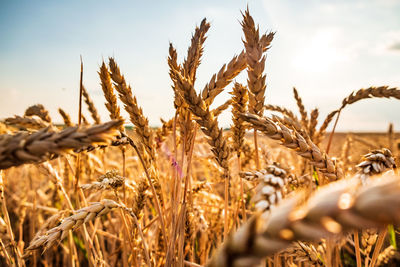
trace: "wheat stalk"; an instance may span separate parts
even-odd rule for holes
[[[232,106],[232,120],[233,124],[231,128],[232,132],[233,145],[236,152],[239,157],[244,143],[245,131],[245,126],[243,121],[239,115],[247,110],[248,98],[248,91],[246,87],[239,83],[235,83],[231,94],[233,103]]]
[[[34,105],[27,108],[24,115],[27,116],[31,116],[35,115],[39,117],[43,120],[49,123],[51,123],[51,117],[49,116],[49,112],[47,111],[43,105],[39,104],[35,105]]]
[[[15,126],[31,129],[39,129],[44,128],[50,126],[48,125],[50,124],[45,121],[44,121],[39,117],[35,115],[33,115],[29,117],[21,117],[16,115],[16,116],[8,118],[5,119],[5,123],[8,125],[17,125]]]
[[[241,114],[241,116],[244,120],[252,124],[253,127],[259,130],[272,139],[281,141],[281,144],[291,149],[295,149],[299,155],[309,160],[311,164],[317,168],[326,176],[331,179],[338,179],[342,176],[342,172],[335,162],[324,153],[310,140],[306,140],[302,135],[295,131],[289,129],[285,126],[279,123],[275,123],[270,119],[265,117],[261,117],[249,113]]]
[[[228,99],[226,102],[216,108],[210,111],[213,113],[214,117],[217,117],[233,103],[232,99]]]
[[[110,118],[114,120],[118,120],[122,119],[121,115],[120,114],[120,109],[117,103],[117,98],[114,92],[114,90],[113,86],[111,82],[111,78],[109,72],[109,71],[106,65],[103,60],[99,73],[98,71],[98,73],[101,81],[101,85],[106,101],[105,105],[109,113]]]
[[[201,21],[200,27],[196,27],[194,35],[192,36],[191,43],[190,47],[188,49],[187,56],[182,66],[183,72],[182,74],[189,79],[194,83],[196,78],[196,73],[197,69],[200,64],[201,59],[203,52],[203,45],[206,39],[206,34],[210,27],[210,25],[205,18]]]
[[[177,83],[182,92],[180,92],[188,105],[191,111],[197,118],[195,119],[200,126],[205,135],[209,137],[208,141],[212,148],[212,151],[214,155],[216,160],[219,164],[225,171],[229,169],[228,165],[229,151],[226,142],[223,137],[222,129],[218,127],[218,122],[200,96],[198,96],[193,87],[193,84],[179,73],[176,71]]]
[[[309,123],[308,114],[303,104],[303,102],[301,98],[298,93],[297,89],[294,87],[293,86],[293,91],[294,97],[300,113],[301,115],[301,121],[303,125],[304,128],[307,129]]]
[[[381,252],[378,256],[376,264],[377,267],[382,266],[386,266],[396,253],[396,249],[392,246],[390,245]]]
[[[358,174],[357,172],[358,176],[362,181],[363,183],[367,183],[371,176],[382,173],[389,169],[396,168],[396,164],[392,154],[390,150],[383,148],[385,149],[379,150],[374,150],[367,154],[363,156],[363,161],[356,166],[359,168]]]
[[[256,192],[252,199],[255,204],[255,208],[259,211],[262,212],[271,210],[272,207],[276,205],[282,200],[283,194],[283,187],[287,184],[288,180],[288,175],[286,170],[282,169],[278,163],[274,163],[267,166],[265,170],[256,171],[254,172],[244,172],[240,173],[241,177],[247,180],[253,181],[257,182]]]
[[[63,110],[64,109],[59,108],[58,110],[63,119],[65,126],[69,127],[73,126],[73,124],[71,120],[70,115]]]
[[[149,155],[152,161],[155,161],[156,156],[154,147],[153,132],[150,128],[148,120],[143,114],[142,108],[139,107],[137,103],[136,97],[132,96],[132,90],[130,86],[126,84],[125,77],[121,75],[120,70],[114,59],[110,57],[109,62],[111,73],[111,77],[115,83],[115,87],[119,94],[120,99],[124,104],[125,109],[128,113],[130,117],[131,122],[136,126],[135,131],[138,135],[145,146],[146,151]]]
[[[246,59],[246,55],[243,50],[238,56],[234,56],[228,64],[228,65],[224,64],[221,68],[218,73],[213,75],[210,80],[206,85],[201,93],[203,99],[207,105],[211,105],[213,102],[216,96],[220,94],[229,83],[242,71],[246,68],[247,64]]]
[[[84,100],[95,123],[96,124],[100,124],[101,122],[99,115],[96,108],[85,87],[83,85],[82,90],[82,94],[84,98]]]
[[[312,110],[310,114],[310,118],[308,128],[308,133],[312,141],[315,142],[316,132],[316,127],[318,123],[318,120],[319,112],[317,108],[313,110]]]
[[[299,121],[298,120],[298,119],[291,110],[287,109],[287,108],[275,105],[272,105],[268,104],[263,107],[267,110],[274,111],[282,113],[282,114],[287,116],[293,120]]]
[[[157,147],[160,147],[161,144],[166,138],[173,130],[173,126],[174,120],[172,119],[168,121],[164,121],[163,119],[160,119],[162,123],[162,125],[160,128],[159,127],[155,133],[156,137]]]
[[[245,37],[243,41],[245,47],[248,72],[248,87],[250,92],[249,97],[249,111],[257,115],[261,115],[264,107],[265,93],[266,85],[265,81],[266,77],[263,73],[265,65],[266,56],[263,54],[268,48],[274,37],[274,32],[260,37],[258,26],[256,27],[253,19],[250,14],[248,9],[243,14],[242,12],[243,19],[241,23],[243,32]],[[260,39],[267,40],[266,42],[261,42]]]
[[[125,177],[120,176],[119,171],[117,170],[110,170],[112,171],[107,171],[105,174],[100,176],[97,181],[89,184],[85,184],[81,185],[81,188],[85,190],[101,190],[110,189],[115,190],[124,185],[125,181]]]
[[[333,119],[335,115],[340,111],[336,110],[328,114],[324,121],[320,127],[318,133],[316,134],[315,141],[317,145],[322,141],[326,133],[326,130],[330,123]]]
[[[58,132],[54,132],[49,128],[44,128],[34,133],[29,133],[23,132],[12,135],[8,134],[0,135],[0,169],[5,169],[13,166],[17,166],[28,163],[37,163],[58,157],[60,155],[74,150],[85,149],[93,145],[108,145],[110,141],[116,134],[115,130],[124,122],[121,121],[111,121],[106,123],[90,127],[70,127]]]
[[[120,204],[112,200],[108,199],[104,199],[99,202],[92,203],[90,206],[75,211],[73,215],[66,218],[61,222],[61,224],[45,232],[43,235],[37,236],[37,238],[32,240],[29,245],[25,250],[34,250],[38,249],[42,247],[46,250],[53,246],[57,243],[62,241],[68,234],[69,230],[74,230],[78,228],[82,225],[99,217],[108,213],[115,208],[120,207]]]
[[[339,110],[341,110],[347,106],[347,105],[352,104],[358,101],[374,97],[381,98],[393,98],[400,99],[400,90],[397,88],[391,88],[387,86],[381,86],[379,87],[371,87],[364,89],[360,89],[357,91],[353,92],[347,97],[342,101],[342,105]]]
[[[304,194],[299,193],[292,197],[285,200],[271,212],[269,216],[256,216],[251,219],[226,241],[207,264],[208,267],[217,266],[256,266],[262,258],[275,253],[287,247],[291,246],[293,241],[300,240],[317,240],[323,237],[340,234],[351,230],[372,227],[381,227],[389,223],[398,224],[400,220],[399,212],[400,206],[400,181],[398,176],[372,180],[368,186],[360,186],[358,178],[344,180],[329,184],[321,188],[303,204]]]

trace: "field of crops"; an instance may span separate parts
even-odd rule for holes
[[[285,107],[271,104],[264,96],[267,89],[265,64],[275,33],[261,30],[246,9],[241,18],[243,49],[215,74],[204,87],[196,84],[196,71],[202,60],[203,50],[210,24],[205,18],[194,31],[184,61],[179,63],[175,46],[170,43],[168,64],[174,98],[175,116],[163,119],[161,128],[151,128],[145,113],[124,75],[128,76],[113,57],[104,61],[98,71],[99,79],[104,95],[104,103],[93,103],[81,75],[80,90],[81,102],[72,108],[79,109],[79,119],[72,119],[66,110],[59,109],[60,118],[51,118],[45,107],[39,104],[28,107],[24,114],[2,119],[0,123],[0,266],[295,266],[397,266],[400,262],[398,226],[400,222],[400,175],[396,169],[400,152],[400,136],[388,120],[388,129],[379,129],[380,133],[337,133],[335,129],[347,107],[365,99],[376,98],[400,99],[400,89],[384,85],[351,91],[326,118],[319,117],[319,108],[310,110],[304,106],[300,93],[293,87],[294,98],[299,110],[290,110]],[[232,126],[225,130],[220,127],[218,117],[222,112],[232,113]],[[224,90],[230,92],[230,97],[222,106],[213,105],[214,99]],[[109,111],[109,122],[101,121],[97,108],[105,108]],[[235,79],[242,71],[247,77],[247,84],[236,83]],[[123,119],[122,108],[130,116]],[[64,125],[54,124],[62,118]],[[84,109],[91,117],[82,116]]]

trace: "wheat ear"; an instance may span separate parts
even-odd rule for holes
[[[297,154],[309,160],[311,164],[317,168],[326,176],[331,179],[338,179],[342,176],[342,172],[335,162],[324,153],[310,140],[306,140],[302,135],[295,131],[289,129],[282,124],[273,122],[270,118],[262,117],[249,113],[241,114],[241,116],[244,120],[252,124],[254,128],[259,130],[272,139],[281,141],[281,144],[289,148],[297,150]]]
[[[82,88],[82,94],[84,98],[84,100],[93,119],[96,125],[101,123],[100,118],[100,117],[96,108],[91,98],[90,97],[88,92],[84,86]]]
[[[211,145],[213,154],[214,154],[216,160],[219,164],[225,171],[229,169],[228,165],[229,151],[226,142],[223,137],[222,129],[218,127],[218,122],[200,96],[198,96],[193,86],[193,84],[179,73],[176,72],[177,82],[181,91],[180,92],[188,105],[191,112],[198,118],[194,119],[200,124],[202,131],[209,137],[207,142]]]
[[[64,219],[61,224],[47,231],[42,235],[32,240],[30,244],[25,250],[35,250],[44,247],[46,250],[53,246],[57,243],[62,241],[68,234],[69,230],[74,230],[78,228],[85,223],[93,220],[98,217],[99,217],[108,213],[115,208],[120,207],[120,204],[112,200],[108,199],[104,199],[99,202],[92,203],[90,206],[82,208],[82,209],[75,211],[73,215]]]
[[[215,254],[206,266],[210,267],[217,266],[221,267],[228,266],[256,266],[262,258],[273,254],[287,247],[291,246],[293,241],[300,240],[317,240],[323,237],[347,232],[351,230],[372,227],[382,227],[387,224],[400,224],[400,183],[399,177],[395,176],[382,179],[375,179],[367,186],[360,186],[358,178],[342,180],[322,187],[302,205],[305,194],[299,193],[292,197],[285,200],[271,212],[269,216],[256,216],[251,219],[229,238]]]
[[[58,110],[63,119],[65,126],[69,127],[73,126],[73,123],[72,123],[70,115],[63,110],[64,109],[59,108]]]
[[[232,129],[232,133],[233,145],[238,157],[239,157],[243,146],[246,128],[244,124],[243,120],[240,116],[240,114],[246,111],[248,102],[248,91],[246,87],[239,83],[235,83],[232,92],[231,92],[233,104],[232,105],[232,123],[233,121]]]
[[[307,129],[309,123],[308,114],[305,108],[302,100],[296,88],[294,87],[293,86],[293,91],[294,97],[296,101],[297,107],[298,105],[299,112],[301,116],[301,121],[304,128]]]
[[[377,259],[376,266],[386,266],[396,253],[396,249],[392,246],[390,245],[379,254]]]
[[[342,101],[342,105],[339,110],[341,110],[348,105],[364,99],[373,98],[371,97],[384,98],[393,98],[400,99],[400,90],[397,88],[390,88],[387,86],[381,86],[379,87],[371,87],[364,89],[359,89],[359,90],[352,93]]]
[[[229,107],[232,103],[232,99],[228,99],[226,102],[216,108],[210,111],[213,113],[214,117],[218,117],[222,112],[229,108]]]
[[[125,181],[125,177],[120,176],[120,174],[118,170],[110,170],[112,171],[107,171],[105,174],[100,176],[97,181],[92,183],[88,184],[81,185],[81,188],[87,190],[103,190],[110,189],[115,190],[124,185]]]
[[[247,180],[253,181],[257,182],[256,192],[252,200],[255,204],[256,210],[263,212],[271,210],[272,207],[277,205],[282,200],[283,194],[283,187],[287,184],[288,180],[288,176],[287,171],[280,167],[281,166],[277,163],[267,165],[266,170],[262,170],[253,172],[244,172],[240,173],[241,177]]]
[[[267,110],[279,112],[284,115],[285,115],[294,120],[298,120],[298,119],[294,113],[290,110],[281,106],[267,104],[263,107]]]
[[[16,116],[8,118],[5,119],[5,123],[8,125],[13,125],[29,129],[39,129],[44,128],[50,126],[48,125],[50,124],[43,120],[39,117],[35,115],[28,117],[21,117],[16,115]]]
[[[189,79],[194,83],[196,78],[196,73],[197,69],[200,64],[201,59],[203,52],[203,45],[206,39],[206,34],[210,27],[210,25],[205,18],[201,21],[200,27],[196,27],[195,32],[191,40],[191,44],[188,50],[187,56],[182,66],[183,70],[183,75]]]
[[[42,104],[36,104],[38,105],[34,105],[27,108],[24,115],[27,116],[31,116],[35,115],[39,117],[43,120],[49,123],[51,123],[51,118],[48,111],[45,108]]]
[[[124,122],[120,121],[111,121],[106,123],[89,127],[70,127],[58,132],[54,132],[49,128],[44,128],[32,134],[25,132],[18,133],[14,135],[5,134],[0,136],[0,169],[5,169],[13,166],[17,166],[28,163],[37,163],[52,159],[70,151],[77,150],[89,147],[93,145],[107,145],[116,134],[116,129]]]
[[[250,92],[249,97],[249,111],[260,116],[264,108],[265,93],[266,87],[266,75],[263,74],[264,71],[266,56],[262,54],[267,51],[274,36],[274,32],[260,37],[258,25],[257,28],[250,14],[248,9],[243,14],[242,12],[243,19],[241,23],[243,32],[245,37],[243,41],[245,47],[248,72],[248,87]]]
[[[243,50],[238,56],[234,56],[227,66],[225,63],[221,68],[218,73],[213,75],[210,80],[206,85],[201,93],[203,99],[207,105],[211,105],[217,95],[221,93],[228,84],[242,71],[246,68],[247,64],[246,59],[246,55]]]
[[[174,119],[170,119],[169,121],[165,121],[162,119],[160,119],[162,123],[162,126],[156,130],[158,131],[155,132],[157,145],[158,148],[161,144],[173,130]]]
[[[390,88],[387,86],[381,86],[379,87],[371,87],[364,89],[363,88],[351,93],[351,94],[342,101],[342,106],[337,110],[333,111],[328,115],[320,129],[318,139],[319,137],[319,141],[322,140],[325,131],[329,124],[332,120],[334,116],[338,113],[336,121],[333,129],[331,134],[329,143],[330,145],[333,135],[334,131],[340,115],[341,110],[343,110],[346,106],[354,103],[364,99],[368,99],[373,97],[382,98],[393,98],[400,99],[400,90],[397,88]]]
[[[102,64],[98,73],[100,78],[102,88],[106,101],[105,105],[109,113],[110,118],[114,120],[118,120],[122,119],[121,115],[120,114],[120,109],[117,103],[117,98],[114,92],[114,90],[108,68],[104,62],[102,62]]]
[[[155,161],[156,156],[155,155],[154,143],[153,132],[149,126],[148,120],[143,114],[142,110],[137,103],[136,97],[133,97],[131,87],[127,84],[123,75],[121,75],[120,70],[114,59],[110,58],[110,62],[111,77],[115,84],[115,87],[119,94],[121,100],[124,104],[125,109],[128,113],[130,117],[131,122],[136,126],[135,131],[138,135],[145,146],[146,152],[150,155],[151,160]]]
[[[338,110],[335,110],[328,114],[324,121],[320,127],[318,133],[316,134],[315,141],[317,145],[322,141],[326,133],[326,130],[329,125],[333,119],[334,117],[338,112]]]
[[[317,108],[316,108],[312,110],[310,114],[310,118],[308,128],[308,133],[312,141],[315,142],[316,134],[316,129],[318,122],[318,120],[319,112]]]

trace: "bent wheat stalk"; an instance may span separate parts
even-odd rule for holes
[[[327,177],[331,179],[339,179],[342,175],[341,169],[337,166],[336,162],[331,159],[324,153],[313,143],[308,139],[306,140],[302,135],[295,131],[289,129],[281,123],[274,123],[271,119],[248,113],[245,113],[240,115],[244,120],[252,124],[254,128],[259,130],[272,139],[281,141],[281,144],[291,149],[295,149],[299,155],[309,160],[311,164],[317,168]]]
[[[328,152],[331,144],[334,132],[340,116],[341,111],[348,105],[359,101],[364,99],[368,99],[373,97],[382,98],[393,98],[400,99],[400,90],[397,88],[390,88],[387,86],[381,86],[379,87],[371,87],[364,89],[363,88],[351,93],[351,94],[342,101],[342,106],[337,110],[330,113],[324,122],[323,126],[325,126],[325,121],[328,125],[331,120],[332,120],[334,115],[338,113],[333,129],[329,137],[327,148],[327,152]]]
[[[69,230],[74,230],[78,228],[82,225],[99,217],[108,213],[113,209],[119,207],[123,207],[115,201],[108,199],[104,199],[99,202],[92,203],[90,206],[82,208],[82,209],[75,211],[73,215],[64,219],[61,224],[47,231],[42,235],[37,235],[35,239],[32,240],[26,250],[35,250],[44,247],[46,251],[57,243],[62,241],[68,234]]]
[[[243,50],[238,56],[234,56],[227,66],[223,65],[217,74],[214,74],[210,80],[201,93],[203,99],[207,105],[211,105],[217,95],[221,93],[228,84],[240,73],[246,68],[247,64],[246,59],[246,55]]]
[[[35,115],[28,117],[22,117],[15,115],[17,116],[6,118],[4,122],[8,125],[13,125],[29,129],[39,129],[44,128],[49,126],[49,123],[43,120],[39,117]]]
[[[299,240],[310,241],[319,239],[323,237],[345,233],[355,229],[359,229],[371,227],[384,227],[387,223],[400,224],[400,181],[398,175],[381,179],[374,179],[368,186],[361,186],[358,178],[343,180],[324,186],[303,204],[304,194],[300,193],[282,202],[277,208],[272,210],[269,216],[257,215],[251,219],[226,241],[207,264],[208,267],[241,266],[256,266],[262,258],[273,254],[285,248],[293,245],[293,241]]]
[[[232,103],[233,102],[232,99],[228,99],[226,102],[216,108],[210,111],[213,113],[214,117],[218,117],[222,112],[229,108],[229,107]]]
[[[28,108],[27,108],[24,115],[27,116],[31,116],[35,115],[39,117],[43,120],[49,123],[51,123],[51,119],[48,112],[43,105],[39,104],[31,106]]]
[[[21,132],[14,135],[6,134],[0,136],[0,169],[6,169],[13,166],[17,166],[28,163],[37,163],[52,159],[68,152],[82,149],[86,149],[94,145],[109,145],[116,134],[116,130],[124,121],[111,121],[106,123],[89,127],[70,127],[58,132],[53,132],[50,128],[46,128],[34,133]]]

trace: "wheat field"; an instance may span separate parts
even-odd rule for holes
[[[178,62],[177,51],[171,42],[167,61],[174,98],[175,116],[162,119],[162,127],[152,128],[131,86],[127,81],[115,58],[109,58],[102,63],[98,73],[109,121],[101,121],[97,108],[104,108],[103,103],[94,103],[84,85],[81,74],[80,96],[78,120],[71,118],[67,109],[59,108],[60,118],[51,118],[44,105],[36,104],[28,107],[24,114],[2,119],[0,123],[0,262],[1,266],[270,266],[398,266],[400,259],[398,247],[400,216],[400,175],[396,168],[400,154],[400,134],[396,133],[392,124],[378,133],[337,133],[334,129],[346,107],[364,99],[385,98],[400,101],[400,89],[384,85],[351,91],[326,118],[320,117],[318,108],[307,110],[297,89],[293,88],[294,101],[298,107],[296,111],[272,104],[264,97],[267,89],[265,66],[268,54],[276,32],[263,33],[247,9],[243,11],[240,21],[243,32],[243,49],[213,75],[204,87],[196,84],[196,70],[203,59],[203,51],[210,25],[205,18],[195,30],[183,62]],[[229,129],[220,128],[218,118],[222,112],[231,113],[232,123]],[[224,104],[217,106],[212,103],[223,90],[231,94]],[[241,73],[247,74],[247,83],[240,84],[234,79]],[[130,117],[125,118],[120,114],[123,108]],[[61,119],[65,122],[61,125],[53,122]],[[86,118],[83,110],[92,116]]]

